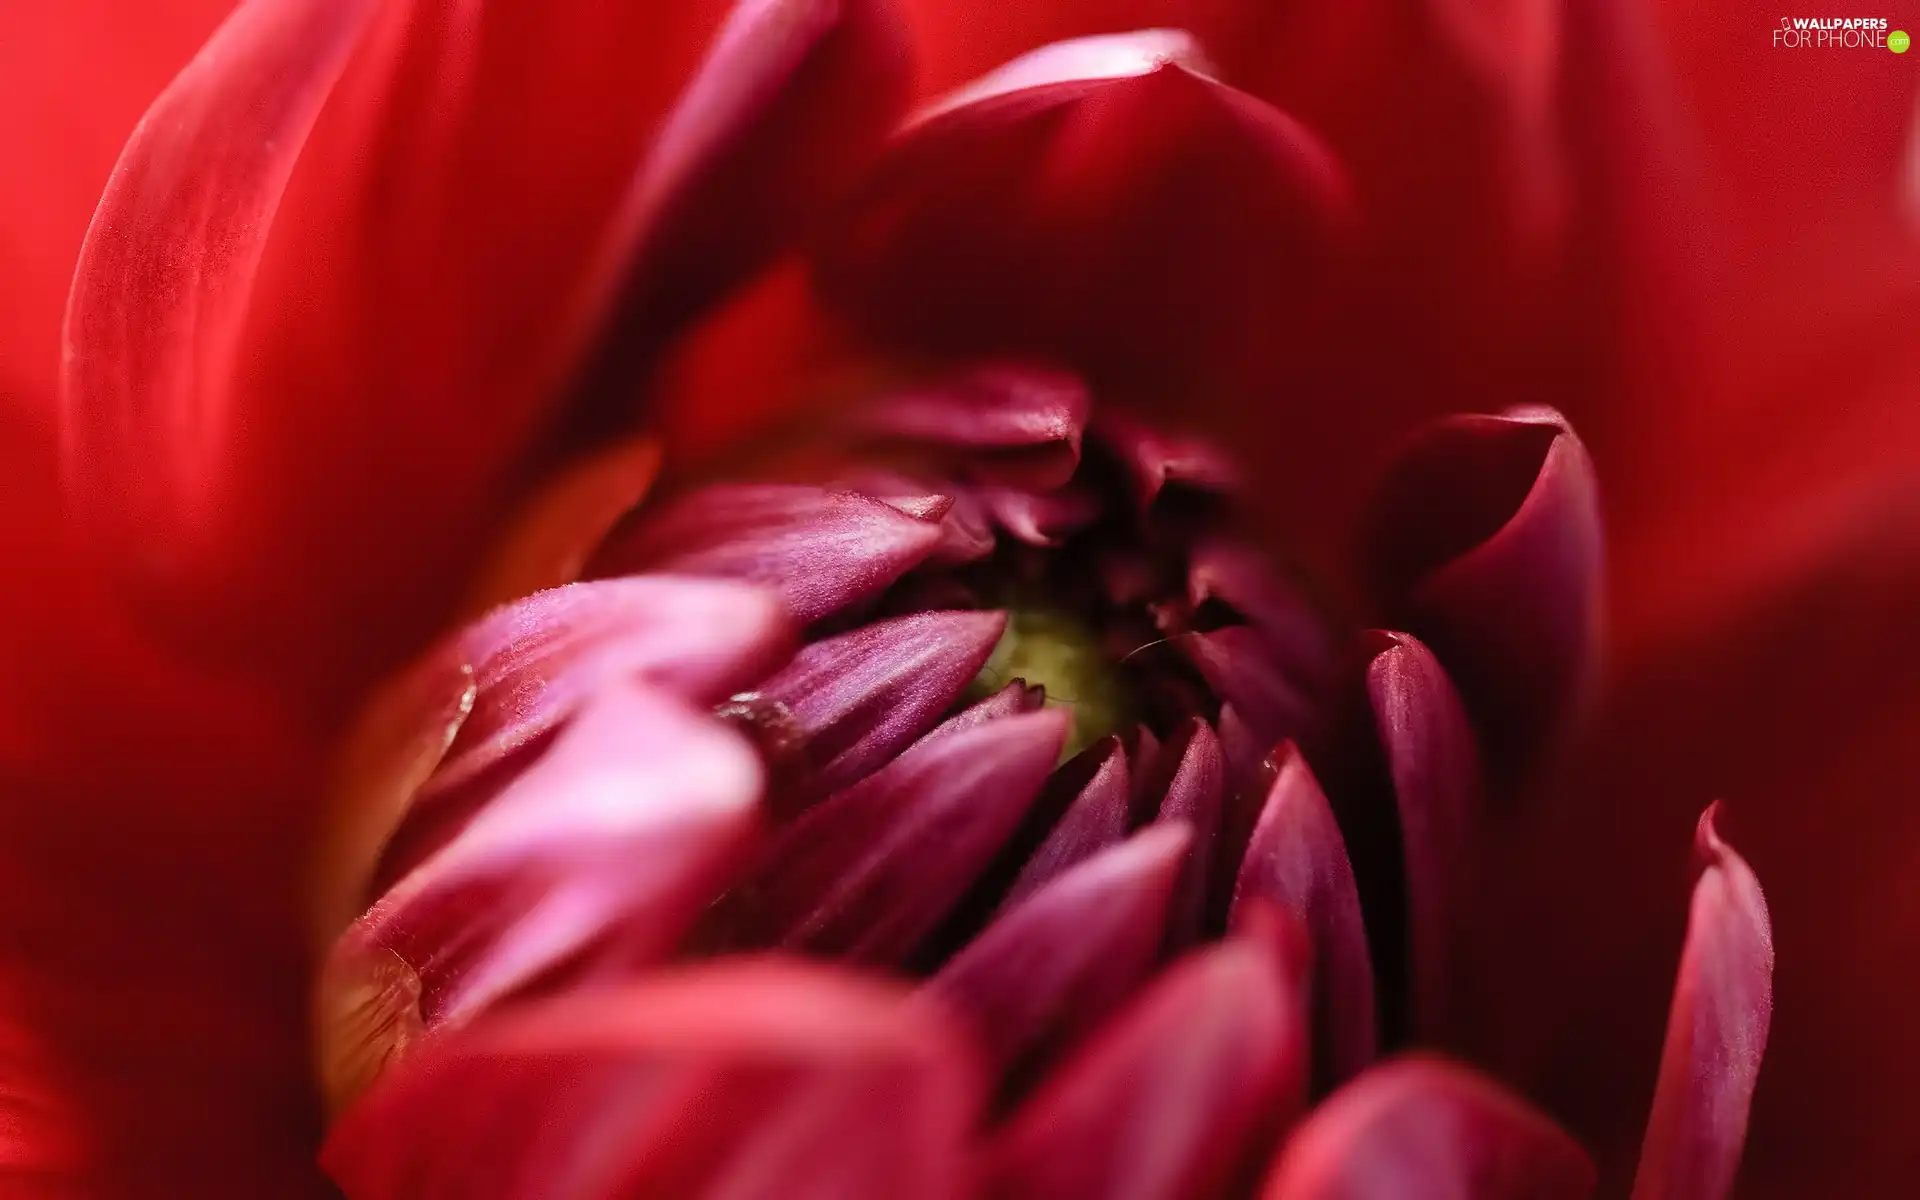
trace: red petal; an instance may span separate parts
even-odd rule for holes
[[[516,1200],[540,1197],[828,1195],[856,1200],[911,1196],[959,1198],[964,1148],[977,1100],[977,1085],[964,1051],[936,1013],[880,986],[796,965],[751,961],[692,969],[622,988],[590,990],[493,1019],[431,1045],[389,1076],[337,1124],[323,1152],[323,1164],[351,1195],[369,1200],[429,1200],[480,1195]]]
[[[858,962],[891,963],[912,952],[961,898],[1015,830],[1057,760],[1072,714],[1056,709],[983,721],[956,733],[937,730],[878,774],[808,810],[770,846],[759,865],[712,917],[716,938],[731,944],[800,947]]]
[[[755,689],[757,695],[782,705],[796,724],[805,759],[805,777],[780,804],[803,807],[809,799],[851,786],[891,760],[933,727],[985,664],[1006,627],[1005,615],[997,612],[929,612],[867,624],[852,632],[805,646],[787,667]]]
[[[1189,48],[1162,31],[1107,42],[1097,55],[1053,46],[1040,66],[1017,64],[931,110],[903,134],[821,255],[823,287],[871,327],[916,345],[966,352],[1029,351],[1064,358],[1070,366],[1137,391],[1157,381],[1223,394],[1248,383],[1247,363],[1287,357],[1325,308],[1321,279],[1337,242],[1342,187],[1336,169],[1307,132],[1264,104],[1173,64]]]
[[[1444,671],[1423,644],[1403,635],[1391,635],[1392,643],[1367,666],[1366,685],[1393,788],[1400,828],[1413,1000],[1413,1023],[1416,1036],[1431,1038],[1448,1025],[1446,1013],[1449,968],[1467,889],[1473,878],[1481,783],[1477,750],[1463,709]]]
[[[912,517],[889,504],[865,496],[800,485],[716,485],[694,491],[661,508],[642,511],[628,531],[612,536],[590,569],[600,576],[661,571],[747,580],[777,589],[798,622],[807,624],[871,598],[925,559],[942,540],[938,526]]]
[[[1257,739],[1269,745],[1302,732],[1313,711],[1313,699],[1306,690],[1312,680],[1296,677],[1262,630],[1240,624],[1202,633],[1185,634],[1173,640],[1173,645],[1193,663],[1217,695],[1240,713]]]
[[[1594,1190],[1594,1168],[1581,1148],[1552,1122],[1494,1084],[1464,1068],[1437,1059],[1411,1058],[1374,1068],[1318,1107],[1290,1140],[1264,1187],[1265,1200],[1385,1200],[1416,1195],[1441,1200],[1578,1200]]]
[[[972,1018],[982,1036],[988,1066],[1001,1077],[1030,1078],[1041,1057],[1059,1053],[1127,1000],[1156,964],[1166,928],[1167,906],[1192,833],[1178,822],[1142,831],[1132,839],[1100,851],[1059,874],[1002,913],[928,984],[935,994]]]
[[[1095,430],[1098,437],[1118,458],[1126,470],[1140,508],[1149,508],[1169,484],[1178,484],[1214,492],[1232,492],[1240,482],[1240,474],[1234,461],[1205,440],[1166,433],[1110,407],[1101,410]]]
[[[1706,864],[1695,890],[1655,1098],[1633,1191],[1634,1200],[1718,1200],[1730,1191],[1747,1133],[1747,1118],[1771,1022],[1774,952],[1766,902],[1751,869],[1717,834],[1717,804],[1702,814],[1695,839]]]
[[[72,488],[115,563],[168,627],[252,666],[264,655],[339,688],[406,647],[443,614],[575,366],[604,274],[638,239],[623,197],[714,22],[710,6],[571,9],[517,0],[470,10],[412,5],[279,0],[245,6],[157,104],[122,160],[89,236],[69,314],[66,396]],[[773,19],[720,51],[756,80],[744,105],[693,91],[674,130],[700,125],[703,137],[660,143],[653,172],[692,187],[702,153],[738,149],[725,131],[816,103],[836,82],[798,68],[783,80],[760,75],[796,58],[794,35],[828,36],[834,21],[787,27]]]
[[[1165,784],[1155,822],[1182,822],[1190,828],[1192,836],[1169,909],[1167,923],[1168,945],[1175,950],[1183,948],[1199,936],[1219,846],[1226,771],[1218,738],[1206,722],[1195,717],[1183,733],[1184,746],[1170,780]]]
[[[337,945],[326,972],[331,1002],[340,1006],[396,957],[419,978],[417,1024],[428,1030],[471,1019],[503,998],[566,969],[620,970],[651,961],[670,949],[745,857],[756,828],[761,770],[745,741],[705,715],[648,690],[606,688],[575,720],[546,756],[461,830],[446,846],[387,893]]]
[[[1509,773],[1559,733],[1587,697],[1598,648],[1602,586],[1602,532],[1592,463],[1564,420],[1550,409],[1516,409],[1500,417],[1458,416],[1432,427],[1408,448],[1385,483],[1370,519],[1368,564],[1389,622],[1422,638],[1444,662],[1469,703],[1496,769]]]
[[[1357,888],[1341,834],[1325,796],[1298,749],[1289,744],[1282,749],[1280,766],[1241,865],[1233,899],[1232,921],[1237,928],[1254,902],[1267,901],[1299,917],[1312,946],[1312,1010],[1317,1067],[1315,1074],[1323,1089],[1345,1083],[1373,1060],[1377,1039],[1374,980]]]
[[[883,396],[878,401],[857,407],[850,416],[851,428],[870,437],[970,452],[972,468],[995,477],[1007,476],[1030,489],[1055,488],[1067,482],[1079,464],[1083,432],[1092,406],[1087,386],[1074,375],[1032,364],[1002,363],[972,367],[963,374]]]
[[[1306,1071],[1305,1016],[1268,939],[1236,939],[1201,951],[1178,964],[1062,1067],[1014,1115],[983,1151],[982,1172],[991,1195],[1010,1197],[1101,1197],[1176,1198],[1220,1194],[1263,1156],[1271,1139],[1303,1104]]]

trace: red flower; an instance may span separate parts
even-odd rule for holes
[[[1864,939],[1895,869],[1839,869],[1841,846],[1894,863],[1906,833],[1807,810],[1806,795],[1878,798],[1913,710],[1906,640],[1889,636],[1916,584],[1912,493],[1892,405],[1806,406],[1790,373],[1727,364],[1768,304],[1717,313],[1694,302],[1758,271],[1711,253],[1639,31],[1603,7],[1281,13],[1238,3],[1059,5],[1019,21],[958,6],[909,6],[908,39],[879,5],[779,2],[718,7],[252,0],[155,104],[120,162],[82,252],[68,314],[63,425],[69,499],[98,556],[52,555],[41,587],[10,598],[5,673],[7,1058],[15,1160],[47,1179],[203,1194],[317,1187],[300,1021],[311,961],[299,886],[330,745],[373,681],[447,623],[486,551],[537,482],[594,451],[506,542],[483,596],[595,572],[734,576],[772,585],[803,624],[875,597],[911,625],[816,624],[784,669],[791,630],[759,592],[645,576],[535,597],[458,635],[367,718],[341,769],[358,804],[322,851],[333,921],[384,895],[334,953],[327,1012],[395,1061],[334,1129],[328,1164],[358,1195],[782,1185],[815,1177],[836,1194],[919,1194],[975,1174],[1009,1191],[1160,1181],[1178,1193],[1256,1167],[1302,1101],[1370,1057],[1361,979],[1389,1039],[1444,1046],[1535,1097],[1636,1191],[1712,1196],[1732,1169],[1766,1020],[1765,908],[1710,821],[1646,1150],[1638,1156],[1685,897],[1674,846],[1705,799],[1724,791],[1771,887],[1782,942],[1781,1012],[1760,1092],[1753,1187],[1871,1189],[1900,1146],[1843,1102],[1910,1060]],[[1139,597],[1184,650],[1142,804],[1165,825],[999,863],[1063,733],[1045,711],[932,732],[997,629],[904,589],[1005,541],[1066,542],[1099,506],[1030,473],[1089,429],[1086,411],[1037,423],[933,379],[1008,352],[1056,361],[1095,398],[1091,443],[1140,493],[1218,481],[1189,431],[1236,450],[1257,542],[1216,544],[1181,526],[1182,587]],[[1465,1069],[1418,1057],[1365,1073],[1295,1128],[1270,1175],[1278,1196],[1395,1187],[1396,1169],[1515,1188],[1581,1185],[1581,1150],[1542,1117]],[[848,501],[709,490],[708,473],[786,466],[828,396],[886,403],[837,408],[822,470],[855,445],[943,442],[931,493],[866,475]],[[1286,550],[1343,616],[1412,628],[1350,670],[1265,661],[1301,607],[1236,597],[1247,549]],[[724,890],[699,947],[787,947],[899,963],[947,937],[928,1004],[814,969],[752,961],[636,981]],[[1600,587],[1592,472],[1546,399],[1582,429],[1608,491],[1613,655],[1590,735],[1561,744],[1590,682]],[[65,538],[29,441],[12,544],[45,556]],[[953,101],[930,98],[1048,37],[1173,22],[1193,28],[1053,48]],[[1086,761],[1059,828],[1110,799],[1133,738]],[[667,496],[601,541],[655,469],[651,448],[600,450],[635,426],[665,437]],[[1145,981],[1151,963],[1226,917],[1237,931]],[[1017,1106],[992,1136],[966,1146],[987,1087]],[[784,832],[750,852],[762,771]],[[336,1092],[356,1092],[382,1062],[325,1059]],[[1162,1079],[1209,1122],[1113,1080]],[[1853,1027],[1896,1040],[1856,1056],[1825,1049]],[[952,916],[1003,894],[1011,907],[980,931]],[[1415,420],[1457,410],[1514,411],[1444,422],[1405,444]],[[716,703],[763,751],[687,706]],[[968,1050],[953,1010],[985,1026],[987,1051]],[[1866,296],[1851,270],[1809,296]],[[1736,407],[1761,381],[1778,411]],[[1106,953],[1065,956],[1082,928]]]

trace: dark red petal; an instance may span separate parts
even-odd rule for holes
[[[1497,770],[1509,773],[1559,734],[1586,698],[1597,657],[1602,601],[1602,533],[1593,467],[1583,447],[1559,413],[1532,407],[1496,416],[1456,416],[1433,426],[1407,448],[1385,482],[1369,519],[1366,562],[1388,621],[1421,637],[1444,662],[1466,698]]]
[[[984,721],[955,733],[933,733],[882,771],[807,811],[769,847],[761,862],[712,916],[714,939],[732,945],[782,945],[865,963],[891,963],[912,952],[967,891],[1017,826],[1057,760],[1071,714],[1055,709]]]
[[[595,322],[602,281],[640,240],[625,196],[719,17],[714,5],[569,8],[517,0],[464,9],[359,0],[276,0],[244,6],[156,104],[119,164],[83,251],[68,317],[65,398],[70,486],[114,565],[167,630],[257,670],[294,665],[336,700],[442,620],[553,412]],[[841,20],[773,21],[720,49],[734,104],[695,89],[670,128],[700,127],[704,137],[661,142],[649,171],[671,191],[700,178],[701,160],[738,151],[743,127],[816,108],[838,81],[803,70],[807,37],[830,41]]]
[[[394,959],[417,978],[415,1028],[470,1021],[485,1008],[561,970],[619,970],[650,961],[669,951],[747,855],[757,827],[761,768],[748,743],[709,716],[647,689],[606,688],[570,725],[546,756],[468,823],[451,842],[387,893],[338,943],[328,965],[323,1019],[338,1020],[373,979],[387,980]]]
[[[1125,838],[1129,825],[1129,759],[1117,740],[1112,740],[1094,774],[1083,786],[1039,848],[1027,860],[1007,894],[1006,903],[1012,904],[1028,896],[1064,871]]]
[[[704,487],[659,508],[641,512],[628,529],[612,536],[590,569],[598,576],[661,571],[747,580],[778,590],[796,620],[805,625],[871,598],[928,557],[941,540],[940,528],[871,497],[809,486],[774,484],[741,484]]]
[[[1270,745],[1301,732],[1313,710],[1313,699],[1306,687],[1308,681],[1295,677],[1275,652],[1262,630],[1239,624],[1207,632],[1186,634],[1173,640],[1173,645],[1192,662],[1218,696],[1238,711],[1256,738]]]
[[[1151,972],[1162,946],[1169,902],[1192,832],[1177,822],[1145,830],[1070,867],[1007,909],[928,983],[935,994],[972,1018],[981,1036],[990,1073],[1024,1079],[1037,1056],[1058,1053],[1124,1003]]]
[[[1462,705],[1440,664],[1419,641],[1395,633],[1389,646],[1373,659],[1366,671],[1366,687],[1396,799],[1405,876],[1409,960],[1413,991],[1413,1023],[1415,1035],[1430,1038],[1447,1025],[1448,967],[1467,889],[1473,880],[1481,784],[1478,753]]]
[[[1119,460],[1126,471],[1137,502],[1142,509],[1150,507],[1170,483],[1216,492],[1233,491],[1240,480],[1235,462],[1204,439],[1167,433],[1127,415],[1124,411],[1103,407],[1094,428],[1097,437]]]
[[[875,623],[804,647],[785,668],[755,689],[757,695],[784,706],[795,724],[805,758],[805,777],[782,803],[797,803],[848,787],[884,765],[933,727],[985,664],[1006,627],[1005,614],[990,612],[926,612]]]
[[[1700,817],[1695,844],[1706,865],[1695,889],[1655,1097],[1633,1191],[1633,1200],[1719,1200],[1731,1189],[1746,1137],[1748,1112],[1763,1059],[1772,1012],[1773,941],[1766,903],[1759,884],[1746,862],[1717,835],[1717,803]]]
[[[1253,903],[1267,901],[1300,918],[1312,947],[1312,1011],[1316,1063],[1315,1078],[1323,1090],[1345,1083],[1373,1060],[1377,1042],[1374,980],[1357,889],[1342,837],[1324,793],[1297,749],[1289,743],[1280,753],[1280,765],[1241,865],[1234,894],[1232,920],[1237,927]]]
[[[1327,308],[1321,280],[1340,237],[1342,185],[1336,168],[1307,131],[1259,101],[1176,64],[1192,50],[1181,35],[1151,30],[1125,38],[1049,48],[933,105],[901,135],[820,255],[823,288],[869,327],[917,345],[964,352],[1024,350],[1059,356],[1079,370],[1138,389],[1178,379],[1183,403],[1196,390],[1224,395],[1248,381],[1248,363],[1287,357]]]
[[[1052,547],[1060,545],[1066,536],[1085,528],[1101,515],[1103,507],[1099,497],[1091,492],[1072,490],[1036,492],[1010,487],[985,486],[975,490],[978,501],[991,515],[996,524],[1020,541],[1033,546]]]
[[[989,1195],[1008,1197],[1126,1197],[1161,1200],[1220,1194],[1263,1158],[1273,1137],[1297,1114],[1304,1101],[1306,1068],[1305,1017],[1271,941],[1246,937],[1209,947],[1180,962],[1050,1077],[982,1150],[982,1175]]]
[[[1193,833],[1169,909],[1167,923],[1168,947],[1179,950],[1199,936],[1219,843],[1227,771],[1217,736],[1208,723],[1195,717],[1184,732],[1184,748],[1164,792],[1155,818],[1156,822],[1180,822],[1186,824]]]
[[[1462,1067],[1441,1060],[1415,1057],[1375,1067],[1320,1105],[1294,1133],[1265,1184],[1264,1200],[1393,1200],[1415,1196],[1437,1200],[1577,1200],[1592,1194],[1595,1170],[1584,1152],[1564,1131],[1495,1084]]]
[[[394,1071],[336,1124],[321,1154],[324,1167],[352,1196],[369,1200],[444,1200],[481,1195],[511,1200],[551,1197],[820,1195],[865,1200],[906,1196],[959,1199],[964,1149],[978,1099],[978,1084],[962,1044],[935,1011],[878,985],[785,962],[746,961],[689,969],[622,987],[588,990],[494,1018],[434,1043]]]

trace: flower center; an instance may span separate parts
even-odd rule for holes
[[[1137,719],[1135,702],[1121,669],[1086,621],[1064,610],[1036,605],[1007,605],[1007,627],[966,695],[970,701],[981,701],[1018,680],[1043,690],[1046,705],[1070,708],[1074,720],[1061,754],[1064,762],[1106,736],[1128,731]]]

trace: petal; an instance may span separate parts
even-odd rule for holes
[[[982,1150],[982,1173],[990,1194],[1011,1197],[1097,1196],[1180,1197],[1219,1194],[1265,1154],[1270,1140],[1303,1105],[1306,1067],[1304,1015],[1285,978],[1291,967],[1280,962],[1267,939],[1235,939],[1200,951],[1177,965],[1051,1076]]]
[[[1376,1067],[1337,1093],[1296,1130],[1267,1180],[1265,1200],[1377,1200],[1414,1195],[1441,1200],[1575,1200],[1592,1194],[1595,1170],[1580,1147],[1558,1127],[1491,1082],[1466,1069],[1440,1060],[1415,1057]]]
[[[685,235],[665,201],[704,181],[703,166],[752,148],[752,128],[792,124],[827,102],[844,71],[825,79],[806,48],[831,42],[839,20],[786,21],[795,0],[715,49],[715,71],[749,94],[729,105],[694,87],[674,120],[662,123],[714,27],[713,6],[579,10],[517,0],[474,7],[275,0],[244,6],[155,105],[118,166],[85,247],[68,316],[64,414],[71,490],[112,563],[167,632],[251,668],[291,664],[338,696],[409,648],[444,615],[528,462],[598,317],[604,277],[644,240],[624,207],[635,172],[668,188],[646,217]],[[791,182],[792,172],[761,158],[771,182]],[[734,231],[744,246],[762,231]]]
[[[851,632],[805,646],[784,669],[754,690],[756,695],[783,706],[795,726],[807,764],[806,777],[778,802],[785,808],[851,786],[891,760],[934,726],[986,663],[1006,626],[1005,614],[994,612],[929,612],[868,624]]]
[[[1602,589],[1602,532],[1592,463],[1562,417],[1548,409],[1515,409],[1499,417],[1459,416],[1432,427],[1406,450],[1386,480],[1370,519],[1368,565],[1388,621],[1421,637],[1443,661],[1465,696],[1497,770],[1511,772],[1561,733],[1587,697],[1598,656]]]
[[[341,1041],[352,1032],[411,1036],[468,1021],[503,998],[565,971],[617,971],[654,960],[669,950],[747,856],[756,827],[761,768],[745,741],[705,715],[648,690],[610,687],[574,721],[545,758],[466,825],[446,846],[396,885],[337,943],[322,979],[322,1072],[336,1105],[367,1085],[367,1076],[342,1069],[357,1064],[382,1065],[389,1056]],[[397,1000],[415,1008],[384,1022],[368,1021],[364,1008]],[[395,969],[411,972],[416,982],[395,987]]]
[[[1366,688],[1393,788],[1399,823],[1413,1001],[1414,1034],[1430,1039],[1445,1027],[1450,968],[1461,914],[1475,870],[1472,855],[1477,849],[1480,780],[1478,753],[1461,704],[1443,669],[1423,644],[1396,633],[1366,669]]]
[[[1041,493],[1011,488],[987,487],[976,490],[977,500],[992,516],[995,523],[1018,540],[1029,545],[1048,548],[1060,546],[1067,537],[1083,529],[1101,516],[1103,506],[1099,497],[1087,491],[1065,490]]]
[[[1169,908],[1167,928],[1170,949],[1180,949],[1199,936],[1219,846],[1226,768],[1217,736],[1209,724],[1195,717],[1182,733],[1184,745],[1170,779],[1165,785],[1155,822],[1183,822],[1191,831],[1191,840]]]
[[[988,720],[944,736],[938,730],[877,774],[807,811],[770,846],[759,864],[713,915],[714,940],[728,945],[783,945],[864,963],[889,963],[907,956],[948,914],[1013,833],[1056,762],[1071,715],[1059,709]]]
[[[1240,868],[1233,899],[1233,923],[1238,926],[1253,903],[1265,900],[1300,918],[1312,947],[1312,1006],[1317,1083],[1323,1092],[1353,1077],[1374,1058],[1377,1040],[1373,973],[1356,885],[1342,837],[1324,793],[1297,749],[1288,743]]]
[[[1243,385],[1247,363],[1287,358],[1325,307],[1306,304],[1339,242],[1339,173],[1309,134],[1273,109],[1178,65],[1188,48],[1162,31],[1148,31],[1086,47],[1049,47],[1038,62],[1016,63],[949,103],[937,103],[896,141],[870,184],[820,250],[822,288],[867,327],[916,346],[967,353],[1035,352],[1136,392],[1155,380],[1209,393]]]
[[[1308,680],[1296,679],[1261,631],[1250,626],[1230,626],[1207,632],[1186,634],[1173,639],[1174,646],[1191,661],[1222,701],[1233,705],[1257,738],[1270,745],[1303,731],[1313,710],[1313,697],[1307,692]]]
[[[1680,1197],[1716,1200],[1730,1191],[1746,1137],[1748,1113],[1766,1045],[1772,1010],[1773,943],[1766,902],[1750,867],[1717,835],[1717,804],[1702,815],[1695,838],[1706,867],[1696,885],[1655,1098],[1633,1190],[1634,1200]]]
[[[756,484],[708,486],[638,515],[630,527],[610,538],[589,570],[599,576],[662,571],[736,579],[767,585],[778,591],[797,621],[806,625],[871,598],[928,557],[941,540],[940,528],[875,499],[851,493],[798,485]]]
[[[1083,433],[1092,405],[1087,387],[1077,376],[1035,364],[1005,362],[974,366],[958,375],[888,394],[869,404],[857,406],[848,417],[854,432],[893,443],[922,443],[929,446],[971,452],[974,467],[997,477],[1009,475],[1028,488],[1042,489],[1062,486],[1078,467]]]
[[[1171,483],[1213,492],[1232,492],[1240,481],[1236,463],[1202,438],[1167,434],[1128,416],[1124,411],[1108,408],[1102,410],[1095,428],[1096,437],[1119,459],[1132,486],[1136,501],[1142,510],[1151,506]]]
[[[350,1194],[370,1200],[484,1195],[526,1200],[539,1196],[738,1195],[806,1194],[878,1200],[891,1196],[958,1197],[963,1149],[977,1099],[977,1084],[961,1045],[935,1011],[880,986],[793,964],[749,960],[689,969],[625,987],[589,990],[492,1019],[437,1042],[395,1071],[336,1125],[321,1155],[326,1169]]]
[[[1017,1085],[1040,1069],[1042,1058],[1060,1053],[1124,1003],[1152,971],[1164,939],[1168,904],[1190,840],[1190,831],[1174,823],[1142,831],[1127,841],[1102,850],[1061,873],[1007,909],[928,983],[932,993],[974,1021],[989,1069]]]
[[[1102,754],[1101,761],[1041,844],[1025,861],[1005,900],[1013,904],[1043,887],[1049,880],[1126,837],[1129,825],[1129,774],[1127,756],[1115,738],[1087,752]]]

